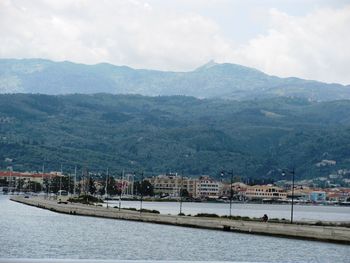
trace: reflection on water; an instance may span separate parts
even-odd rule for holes
[[[9,201],[6,197],[0,197],[1,218],[0,225],[0,258],[59,258],[82,259],[149,260],[199,260],[275,262],[347,262],[350,257],[349,246],[317,242],[227,232],[134,222],[59,214]]]

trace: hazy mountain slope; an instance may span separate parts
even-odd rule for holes
[[[148,173],[157,173],[182,170],[193,175],[206,174],[217,175],[222,168],[232,168],[240,175],[244,174],[255,177],[265,177],[271,169],[295,165],[297,169],[298,178],[323,175],[340,168],[350,169],[350,101],[340,101],[313,103],[298,99],[277,98],[255,101],[245,101],[241,102],[217,99],[201,100],[191,97],[176,96],[166,97],[145,97],[137,95],[113,95],[107,94],[54,96],[22,94],[0,95],[0,168],[3,169],[12,164],[16,170],[40,170],[44,162],[47,169],[58,170],[62,162],[65,169],[72,169],[75,165],[88,167],[92,170],[103,170],[108,166],[112,172],[123,169],[130,171],[143,169]],[[319,168],[314,165],[324,159],[337,160],[337,166]],[[6,163],[4,158],[12,158],[14,163]]]
[[[350,86],[345,86],[338,84],[330,84],[293,78],[280,78],[268,75],[254,69],[234,64],[222,64],[210,63],[190,72],[166,72],[151,70],[138,70],[123,66],[116,66],[109,64],[86,65],[67,62],[54,62],[46,60],[36,59],[15,60],[11,59],[0,59],[0,93],[13,93],[17,92],[51,94],[67,94],[78,93],[89,94],[103,92],[117,94],[138,94],[151,96],[166,95],[185,95],[203,98],[226,98],[242,100],[283,96],[290,96],[306,98],[313,100],[325,101],[329,100],[350,99]]]

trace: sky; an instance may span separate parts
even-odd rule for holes
[[[159,0],[0,0],[0,58],[43,58],[58,61],[68,60],[79,63],[94,64],[104,62],[136,68],[141,68],[176,71],[190,71],[212,60],[219,63],[234,63],[256,68],[268,74],[283,77],[293,76],[308,79],[346,84],[350,84],[350,0]]]

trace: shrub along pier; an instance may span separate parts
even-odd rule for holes
[[[72,203],[66,204],[57,204],[58,201],[35,197],[25,198],[22,196],[12,196],[11,200],[21,203],[61,213],[76,215],[126,220],[173,225],[179,226],[239,232],[244,233],[267,235],[294,238],[316,240],[330,242],[341,243],[350,245],[350,228],[335,226],[324,226],[300,224],[276,223],[269,223],[252,221],[232,220],[225,218],[219,218],[197,217],[185,216],[167,215],[132,211],[123,209],[110,208]]]

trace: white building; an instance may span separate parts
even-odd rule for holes
[[[213,179],[208,176],[201,176],[198,180],[197,182],[196,197],[203,198],[218,198],[222,188],[222,183]]]

